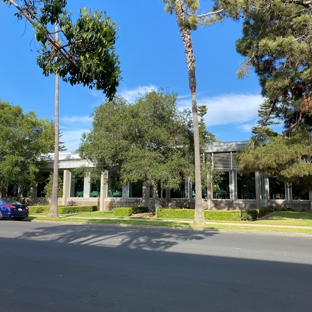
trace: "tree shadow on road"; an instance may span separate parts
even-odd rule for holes
[[[217,229],[212,228],[204,230],[182,229],[170,229],[162,227],[158,227],[154,228],[141,226],[127,226],[103,224],[92,224],[88,225],[82,224],[61,224],[56,225],[52,224],[41,226],[38,223],[38,226],[32,226],[32,229],[22,234],[19,238],[22,239],[42,241],[52,241],[60,243],[99,246],[104,246],[159,251],[164,251],[183,242],[190,241],[201,241],[218,233]]]

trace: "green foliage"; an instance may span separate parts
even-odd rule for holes
[[[50,207],[51,206],[28,206],[29,208],[29,212],[30,214],[34,214],[39,213],[48,214]]]
[[[53,179],[53,175],[51,172],[48,178],[48,183],[45,185],[44,190],[44,191],[46,198],[51,198],[52,196]],[[58,193],[57,197],[59,198],[63,196],[63,183],[61,179],[59,177],[58,179]]]
[[[249,221],[253,221],[266,215],[270,213],[275,211],[275,208],[272,206],[266,206],[268,207],[263,207],[255,209],[251,209],[243,210],[241,212],[241,220]]]
[[[80,213],[83,212],[90,212],[97,211],[99,210],[98,206],[60,206],[58,208],[58,212],[61,214]],[[32,214],[41,213],[48,214],[50,207],[51,206],[29,206],[29,213]]]
[[[161,209],[157,209],[157,217],[167,219],[194,219],[194,215],[195,211],[194,209],[169,209],[163,208]],[[208,210],[204,210],[205,219],[208,220],[213,220],[234,221],[240,221],[241,214],[241,210],[226,211]]]
[[[193,137],[189,115],[185,112],[179,112],[176,103],[177,94],[161,91],[151,91],[140,98],[133,104],[128,103],[123,99],[118,97],[96,108],[93,114],[94,119],[92,132],[83,135],[82,143],[78,151],[82,157],[94,162],[98,175],[105,170],[114,170],[119,177],[122,184],[143,180],[152,185],[159,183],[163,187],[177,188],[180,182],[187,177],[192,176],[194,171],[193,162]]]
[[[108,98],[112,98],[116,92],[117,87],[120,79],[120,70],[118,56],[115,54],[114,47],[116,41],[118,28],[104,12],[93,12],[89,9],[82,9],[78,18],[73,22],[71,14],[66,11],[67,0],[43,0],[39,1],[23,0],[20,6],[17,2],[6,0],[5,2],[14,6],[19,11],[15,14],[19,19],[26,18],[31,23],[34,28],[36,33],[35,38],[41,45],[40,53],[37,59],[37,64],[42,68],[44,75],[46,75],[58,73],[61,78],[66,82],[70,82],[71,85],[80,84],[103,91]],[[59,42],[55,38],[55,34],[48,29],[56,24],[59,26]]]
[[[257,219],[258,215],[258,211],[255,209],[252,209],[248,210],[243,210],[241,216],[241,220],[248,221],[253,221]]]
[[[134,214],[145,213],[149,211],[148,207],[132,207],[132,214]]]
[[[132,207],[122,207],[120,208],[114,208],[113,211],[113,215],[119,217],[126,217],[131,216],[133,212]]]
[[[98,211],[100,207],[96,206],[62,206],[57,208],[59,209],[58,210],[59,214],[69,214],[74,213],[91,212]]]
[[[54,128],[52,123],[45,119],[38,119],[36,115],[33,111],[24,114],[20,106],[12,106],[7,102],[0,101],[0,174],[1,178],[0,183],[0,187],[4,192],[9,185],[13,185],[22,189],[29,189],[36,180],[36,176],[41,166],[45,163],[45,159],[42,155],[52,151],[54,147]]]
[[[216,3],[219,8],[223,8],[228,16],[236,18],[241,16],[244,22],[243,27],[243,36],[236,42],[236,50],[247,59],[242,69],[253,67],[258,76],[262,90],[262,94],[266,99],[260,108],[259,113],[260,119],[257,126],[253,130],[254,135],[248,147],[238,158],[238,163],[244,170],[257,171],[277,176],[285,181],[295,181],[299,180],[308,187],[312,187],[311,179],[312,167],[311,160],[312,104],[311,96],[312,74],[312,39],[311,35],[312,29],[311,2],[298,1],[234,0],[217,0]],[[282,121],[285,128],[281,138],[269,127],[275,124],[277,120]]]

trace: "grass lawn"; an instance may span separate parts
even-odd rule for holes
[[[278,232],[295,233],[312,234],[312,213],[308,212],[303,213],[301,212],[279,211],[271,214],[262,220],[251,222],[242,221],[240,222],[228,222],[232,224],[223,224],[227,221],[213,221],[213,224],[207,224],[203,229],[219,231],[220,230],[269,231]],[[112,212],[102,212],[98,211],[94,212],[61,215],[59,219],[50,219],[42,214],[30,215],[29,220],[61,222],[86,223],[123,224],[121,225],[163,226],[168,227],[191,228],[197,228],[193,225],[191,220],[163,220],[159,218],[151,217],[143,217],[137,218],[135,215],[127,218],[115,218]],[[310,226],[310,229],[282,227],[276,227],[276,225],[281,226]],[[210,221],[206,219],[207,223]]]
[[[297,226],[311,226],[312,228],[312,213],[310,212],[302,212],[282,211],[277,211],[265,217],[264,219],[256,221],[257,224],[278,225]]]

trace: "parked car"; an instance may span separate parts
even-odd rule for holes
[[[7,218],[19,220],[22,220],[28,217],[29,213],[29,208],[25,205],[15,200],[8,198],[0,198],[0,219],[3,218]]]

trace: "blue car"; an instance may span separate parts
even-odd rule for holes
[[[18,220],[22,220],[28,217],[29,213],[29,208],[25,205],[15,200],[8,198],[0,198],[0,219],[5,218],[15,219]]]

